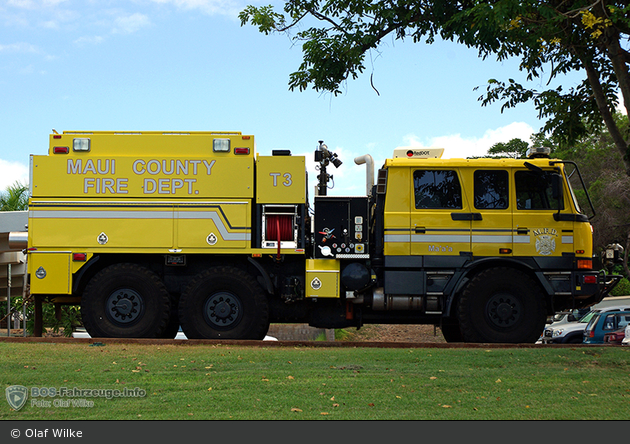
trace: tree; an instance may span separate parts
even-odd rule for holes
[[[583,137],[572,146],[563,148],[557,147],[553,150],[553,157],[574,161],[579,165],[581,174],[588,187],[588,193],[596,210],[596,217],[592,219],[593,229],[593,243],[594,251],[601,251],[607,244],[614,243],[625,245],[630,226],[630,178],[625,173],[620,153],[616,149],[609,131],[605,130],[598,134],[593,134]],[[589,206],[580,186],[576,183],[573,187],[581,207],[586,210]],[[628,123],[626,117],[618,113],[613,116],[622,131],[627,131]]]
[[[621,96],[624,108],[630,112],[630,53],[624,48],[630,35],[630,6],[623,0],[489,0],[419,0],[406,2],[390,0],[346,0],[322,2],[315,0],[287,0],[283,13],[276,12],[272,6],[248,6],[239,15],[242,25],[250,23],[266,34],[275,32],[290,33],[300,25],[303,29],[291,36],[293,41],[302,43],[303,60],[298,69],[290,75],[289,85],[291,90],[308,88],[340,94],[340,84],[363,73],[366,53],[377,49],[386,37],[432,43],[438,38],[459,42],[478,51],[483,58],[494,56],[500,61],[514,56],[520,58],[520,69],[527,74],[527,80],[547,84],[565,74],[575,72],[583,74],[585,79],[577,86],[566,89],[561,86],[539,90],[528,88],[512,79],[505,81],[490,79],[485,93],[479,100],[485,105],[498,101],[502,102],[502,110],[533,100],[540,117],[546,120],[541,133],[549,134],[556,144],[566,146],[591,133],[598,132],[605,125],[624,164],[626,174],[630,175],[630,152],[628,148],[628,133],[621,130],[613,117]]]
[[[527,152],[529,148],[529,143],[518,138],[514,138],[507,142],[500,142],[493,145],[488,151],[488,155],[495,157],[508,157],[516,159],[523,158],[527,158]]]
[[[0,192],[0,211],[22,211],[28,209],[28,195],[29,189],[27,185],[24,185],[16,181],[13,185],[8,186],[4,192]]]

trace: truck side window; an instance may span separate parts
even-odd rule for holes
[[[553,197],[552,180],[553,182],[553,173],[549,172],[536,173],[529,171],[517,171],[515,174],[515,186],[518,210],[557,210],[559,205],[558,200]]]
[[[478,209],[507,209],[509,200],[509,191],[508,187],[509,181],[509,176],[507,171],[503,170],[478,170],[474,172],[474,206]]]
[[[413,175],[415,196],[415,205],[416,209],[462,209],[462,194],[459,179],[456,171],[450,170],[416,170]]]

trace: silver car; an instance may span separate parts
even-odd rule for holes
[[[595,314],[601,312],[630,310],[630,306],[626,305],[622,306],[613,306],[600,308],[592,310],[576,322],[566,322],[558,324],[554,323],[545,328],[540,342],[544,344],[561,343],[567,344],[583,342],[583,334],[588,323]]]

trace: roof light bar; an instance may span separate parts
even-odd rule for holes
[[[213,139],[213,152],[229,152],[230,150],[230,139],[222,139],[216,138],[218,139]]]
[[[527,150],[527,157],[531,159],[536,158],[548,158],[550,155],[550,148],[546,147],[532,147]]]
[[[91,143],[89,138],[76,138],[74,139],[73,140],[73,151],[78,152],[89,152]]]

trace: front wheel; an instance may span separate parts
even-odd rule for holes
[[[459,325],[459,323],[455,322],[443,322],[440,328],[444,338],[448,343],[459,342],[463,342],[463,339]]]
[[[156,274],[141,265],[128,263],[122,263],[106,267],[94,276],[89,282],[81,299],[81,310],[83,323],[88,333],[93,337],[138,338],[160,338],[167,326],[171,307],[171,301],[170,296],[162,282]]]
[[[266,296],[262,289],[252,276],[240,269],[226,266],[211,268],[197,275],[191,282],[182,296],[179,303],[179,316],[183,332],[190,339],[252,339],[259,340],[264,338],[269,328],[269,310]]]
[[[539,338],[546,322],[546,313],[543,295],[538,286],[529,276],[518,270],[507,268],[492,268],[481,272],[473,278],[463,291],[458,307],[458,316],[463,339],[468,342],[509,343],[535,343]]]

